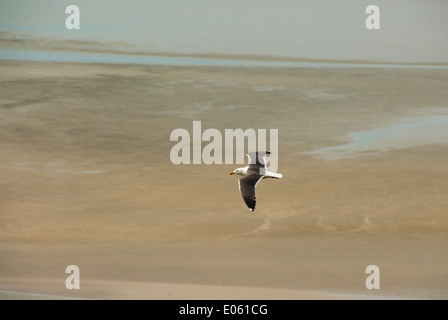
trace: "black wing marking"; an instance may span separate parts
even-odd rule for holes
[[[254,173],[253,174],[249,174],[240,179],[239,180],[240,191],[242,195],[244,201],[251,211],[255,211],[256,201],[256,186],[258,182],[264,177],[258,174]]]

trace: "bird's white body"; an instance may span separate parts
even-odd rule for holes
[[[265,170],[262,178],[276,178],[280,179],[284,176],[282,174],[278,173],[268,172],[270,171]],[[250,166],[245,166],[247,167],[238,168],[233,171],[234,174],[237,174],[243,176],[247,175],[249,167]]]

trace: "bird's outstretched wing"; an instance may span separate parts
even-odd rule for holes
[[[258,182],[264,177],[260,175],[255,173],[253,173],[245,176],[238,180],[241,194],[246,204],[252,212],[253,211],[255,210],[256,202],[256,186]]]
[[[257,151],[252,151],[245,154],[248,156],[249,161],[249,165],[254,165],[263,166],[263,168],[266,164],[265,159],[266,155],[268,155],[272,152],[266,151],[261,151],[255,152]]]
[[[265,159],[266,155],[270,154],[270,152],[268,151],[261,151],[257,152],[253,151],[254,152],[249,152],[245,155],[247,155],[249,159],[249,165],[248,172],[251,173],[256,173],[260,175],[264,176],[266,171],[266,164]]]

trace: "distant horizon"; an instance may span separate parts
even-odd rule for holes
[[[25,34],[31,37],[75,41],[90,41],[108,45],[120,43],[131,51],[161,53],[266,56],[295,59],[318,60],[345,60],[406,63],[448,63],[448,22],[444,16],[448,9],[448,2],[441,0],[420,1],[412,0],[398,0],[391,3],[385,0],[374,1],[380,9],[381,29],[368,31],[364,24],[367,17],[365,10],[371,1],[340,0],[337,6],[330,0],[315,2],[281,0],[275,3],[263,0],[242,2],[233,0],[223,3],[215,1],[193,0],[187,2],[175,0],[168,4],[157,1],[147,1],[143,4],[134,0],[124,2],[78,0],[73,3],[80,7],[80,30],[67,30],[65,26],[65,8],[72,3],[41,0],[31,2],[23,0],[0,0],[2,8],[0,15],[0,32]]]
[[[355,67],[371,67],[388,68],[392,67],[431,68],[448,68],[448,61],[415,62],[393,61],[378,61],[363,59],[330,59],[305,58],[275,55],[243,53],[238,54],[209,52],[201,53],[166,52],[165,51],[147,50],[132,46],[124,42],[103,42],[88,40],[72,40],[43,37],[35,37],[22,31],[16,32],[10,32],[0,31],[0,41],[3,45],[0,51],[0,60],[13,60],[71,62],[101,62],[97,60],[102,54],[106,63],[165,64],[161,61],[169,62],[173,61],[174,65],[216,65],[240,66],[297,67],[336,67],[345,65]],[[50,56],[42,57],[45,52],[57,52],[57,59],[52,60]],[[146,57],[155,57],[155,61],[144,61],[140,58]],[[115,61],[114,56],[121,56],[121,62]],[[84,54],[83,59],[76,58],[72,59],[67,57],[76,57]],[[17,59],[10,57],[17,51]],[[199,60],[206,61],[206,64],[201,64]],[[184,63],[190,57],[192,61]],[[176,63],[176,58],[180,59]]]

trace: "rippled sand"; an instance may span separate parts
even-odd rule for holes
[[[141,284],[148,283],[260,288],[263,297],[302,299],[308,295],[276,295],[275,290],[298,290],[380,297],[448,298],[448,225],[447,142],[440,133],[425,135],[422,143],[409,143],[407,134],[383,148],[384,143],[332,161],[307,152],[353,143],[350,134],[388,128],[428,117],[447,116],[447,70],[361,69],[298,69],[199,67],[121,66],[43,63],[3,61],[0,65],[0,195],[0,290],[95,298],[155,298],[154,289],[133,291],[111,285],[96,287],[99,282]],[[279,129],[279,172],[284,174],[283,180],[267,180],[258,185],[257,209],[252,214],[241,199],[236,178],[227,174],[239,165],[173,165],[168,155],[174,143],[169,140],[172,129],[184,128],[192,132],[192,120],[202,120],[202,128],[252,128]],[[65,267],[73,263],[81,269],[81,290],[74,292],[65,289]],[[365,289],[366,266],[376,264],[381,269],[381,290]],[[248,300],[255,293],[243,290]]]

